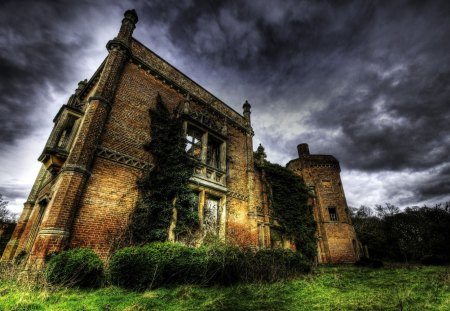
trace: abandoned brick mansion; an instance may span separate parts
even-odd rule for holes
[[[238,225],[246,230],[248,243],[255,248],[292,247],[277,231],[276,223],[272,218],[266,196],[266,188],[256,164],[262,159],[255,158],[250,103],[244,102],[242,114],[238,113],[132,37],[138,19],[134,10],[125,13],[118,35],[107,44],[108,55],[89,81],[80,82],[75,92],[61,108],[54,119],[54,127],[39,159],[42,165],[14,232],[2,256],[2,260],[12,260],[21,253],[30,265],[42,263],[46,255],[64,248],[90,247],[104,259],[109,256],[115,239],[125,229],[126,221],[136,205],[139,196],[136,184],[143,171],[153,167],[151,155],[142,147],[151,138],[149,109],[153,108],[159,96],[170,112],[182,118],[187,150],[197,161],[189,186],[198,193],[198,208],[200,228],[213,230],[223,239],[233,238],[232,227]],[[299,144],[298,157],[287,164],[287,168],[302,177],[310,192],[309,198],[317,225],[317,237],[318,263],[354,262],[359,258],[361,248],[352,225],[340,177],[340,164],[332,155],[311,155],[307,144]]]

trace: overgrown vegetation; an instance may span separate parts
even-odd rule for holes
[[[169,237],[169,225],[175,225],[174,234],[179,236],[195,230],[198,225],[198,216],[195,210],[197,203],[197,197],[188,186],[188,182],[193,173],[194,164],[185,151],[186,141],[182,134],[182,122],[177,116],[171,115],[158,94],[155,108],[150,110],[151,128],[151,141],[144,147],[152,155],[154,168],[145,173],[138,183],[138,187],[140,194],[140,200],[131,219],[130,229],[134,243],[141,244],[156,241],[166,241]]]
[[[108,287],[95,290],[71,289],[62,288],[49,290],[45,289],[33,290],[13,282],[0,281],[0,310],[100,310],[166,310],[170,311],[193,310],[217,310],[275,310],[279,311],[296,310],[447,310],[450,303],[450,271],[448,267],[424,267],[410,266],[393,268],[389,267],[377,270],[347,266],[331,267],[318,267],[314,273],[296,279],[268,284],[241,284],[225,287],[208,287],[187,285],[162,288],[141,292],[130,291],[116,287]]]
[[[263,168],[265,171],[267,179],[271,187],[271,196],[268,198],[271,200],[273,212],[281,227],[282,233],[294,242],[298,251],[311,260],[316,256],[316,241],[315,237],[316,225],[313,215],[312,207],[307,204],[308,195],[308,191],[302,179],[287,168],[266,161]]]
[[[66,286],[71,287],[97,287],[101,285],[104,279],[104,270],[102,262],[93,250],[84,248],[77,248],[66,251],[64,251],[51,257],[45,267],[45,275],[49,284]]]
[[[216,243],[209,245],[204,245],[198,248],[189,247],[178,243],[158,242],[141,247],[128,247],[117,252],[113,257],[110,264],[111,283],[128,288],[141,290],[171,284],[227,285],[242,282],[272,282],[277,280],[291,278],[303,274],[311,269],[311,263],[305,259],[300,253],[282,249],[272,250],[262,250],[255,252],[235,247],[222,243]]]
[[[16,223],[16,218],[15,220],[16,215],[7,209],[8,204],[9,202],[3,199],[3,195],[0,192],[0,259],[7,244],[11,237],[15,227]]]
[[[375,258],[392,261],[409,262],[417,262],[421,261],[425,264],[442,264],[450,262],[450,249],[449,245],[450,237],[450,202],[445,204],[438,204],[433,207],[424,206],[422,207],[409,207],[402,211],[397,207],[391,204],[380,205],[376,205],[375,209],[366,206],[362,206],[358,209],[354,209],[352,218],[355,229],[361,242],[368,247],[370,256]]]

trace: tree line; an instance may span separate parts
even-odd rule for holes
[[[16,214],[12,213],[7,207],[9,202],[4,199],[2,194],[0,192],[0,258],[14,230],[16,222]]]
[[[433,205],[435,206],[409,207],[402,210],[398,207],[388,203],[384,205],[375,205],[375,209],[368,206],[362,206],[358,208],[352,208],[352,220],[359,239],[362,243],[368,247],[370,257],[382,260],[402,262],[421,262],[427,264],[441,264],[450,262],[450,202]]]

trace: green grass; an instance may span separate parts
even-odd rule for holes
[[[377,270],[347,266],[319,267],[313,274],[298,279],[270,284],[245,284],[226,287],[215,287],[207,288],[195,286],[181,286],[170,288],[161,288],[144,292],[134,292],[111,286],[96,290],[59,289],[54,291],[21,289],[17,283],[7,282],[0,282],[0,310],[162,310],[309,310],[450,310],[450,267],[428,267],[388,268]]]

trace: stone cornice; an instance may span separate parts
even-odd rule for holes
[[[125,154],[120,153],[120,152],[103,147],[98,147],[96,155],[103,158],[119,163],[139,169],[150,169],[154,166],[153,165],[146,162]]]
[[[125,52],[127,55],[131,55],[132,54],[130,49],[128,45],[127,47],[127,44],[118,39],[114,39],[109,41],[108,42],[106,46],[106,47],[109,52],[115,50],[119,50]]]
[[[101,96],[92,96],[87,100],[90,102],[94,100],[98,100],[100,103],[104,105],[107,110],[111,110],[112,104],[111,106],[111,102],[107,99]]]
[[[88,178],[91,174],[92,173],[83,166],[71,164],[67,164],[67,165],[62,166],[60,174],[64,172],[73,172],[80,173]]]
[[[51,227],[49,228],[43,228],[39,231],[39,235],[42,236],[46,235],[62,237],[63,238],[68,238],[70,235],[70,233],[62,228],[57,228]]]

